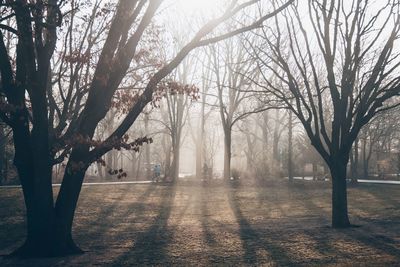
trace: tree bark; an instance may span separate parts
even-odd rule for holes
[[[27,236],[23,245],[12,253],[11,256],[24,257],[44,257],[53,255],[56,249],[54,241],[54,217],[53,200],[52,183],[51,179],[52,169],[50,165],[48,150],[43,150],[47,145],[36,147],[33,154],[32,143],[34,140],[30,135],[28,127],[23,120],[16,120],[17,124],[13,128],[13,138],[15,151],[14,164],[17,169],[23,192],[26,209],[27,225]],[[25,118],[23,112],[17,115]],[[36,133],[35,138],[40,139]],[[32,156],[35,155],[36,160]]]
[[[33,174],[30,164],[17,166],[21,182],[25,187],[24,192],[27,209],[27,237],[23,245],[10,255],[23,258],[44,257],[60,256],[74,254],[83,252],[75,245],[71,234],[72,222],[80,189],[77,193],[76,181],[80,181],[75,174],[73,178],[67,178],[69,175],[64,176],[69,181],[63,182],[55,208],[54,209],[52,191],[48,192],[48,188],[45,187],[41,190],[35,186],[35,191],[29,189],[34,180],[38,179],[31,174]],[[43,173],[51,171],[51,167],[47,166],[49,170],[42,170]],[[43,182],[49,182],[46,178]],[[84,174],[81,174],[82,178],[83,181]],[[51,175],[50,177],[50,186],[51,186]]]
[[[224,177],[225,180],[229,180],[231,176],[231,134],[232,134],[230,129],[225,129],[224,134]]]
[[[75,244],[72,238],[72,225],[77,204],[85,173],[88,167],[87,165],[81,166],[78,168],[73,166],[81,162],[85,162],[89,148],[85,146],[83,146],[72,151],[70,158],[67,165],[55,206],[55,217],[56,219],[55,230],[57,241],[61,243],[59,248],[64,254],[73,254],[83,252]]]
[[[351,227],[350,222],[348,217],[347,196],[347,188],[346,173],[347,163],[339,160],[341,159],[336,159],[330,164],[330,168],[332,179],[332,228],[342,228]]]

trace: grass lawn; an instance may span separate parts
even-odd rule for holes
[[[333,266],[400,266],[400,186],[363,184],[349,188],[349,209],[351,222],[362,227],[339,230],[330,228],[330,183],[295,181],[292,186],[285,182],[274,181],[262,186],[242,186],[237,188],[218,186],[184,185],[169,186],[149,184],[109,185],[85,186],[82,191],[78,209],[75,216],[74,237],[77,243],[86,253],[82,255],[59,258],[26,260],[0,258],[0,266],[65,266],[184,265],[219,265],[308,266],[312,265]],[[21,189],[1,189],[0,191],[0,254],[5,255],[20,245],[24,238],[24,210]]]

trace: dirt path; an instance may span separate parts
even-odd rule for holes
[[[328,266],[400,266],[400,187],[385,185],[361,185],[349,189],[350,214],[352,222],[363,226],[358,228],[335,230],[330,228],[330,189],[327,183],[315,183],[296,181],[294,186],[279,181],[265,186],[221,187],[205,187],[197,185],[179,185],[174,187],[158,185],[115,185],[84,188],[76,216],[74,231],[77,243],[87,252],[83,255],[62,258],[31,260],[20,260],[0,259],[0,266],[78,266],[183,265],[208,266],[212,265],[303,266],[317,265]],[[19,189],[0,190],[0,254],[9,253],[23,241],[24,228],[22,200]]]

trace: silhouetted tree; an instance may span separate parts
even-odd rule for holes
[[[280,16],[275,17],[275,27],[265,27],[260,30],[261,39],[260,43],[248,42],[254,50],[254,56],[258,59],[260,71],[265,79],[260,84],[271,97],[293,112],[302,124],[313,145],[329,167],[332,177],[332,226],[336,228],[351,226],[348,216],[346,184],[346,169],[349,159],[350,150],[362,127],[376,115],[397,105],[387,101],[400,94],[400,78],[398,74],[400,64],[398,51],[394,48],[399,38],[400,20],[397,1],[373,2],[359,0],[347,1],[338,0],[332,1],[309,0],[311,1],[299,1]],[[268,78],[271,73],[280,81],[274,82]],[[307,14],[302,13],[302,6],[308,6]]]
[[[22,186],[27,214],[27,238],[25,244],[13,254],[25,257],[63,255],[83,252],[74,244],[71,231],[74,215],[85,174],[90,164],[101,159],[104,154],[115,148],[137,149],[142,143],[150,141],[146,138],[130,140],[126,133],[148,103],[153,102],[153,93],[158,90],[159,83],[174,70],[190,51],[196,48],[220,41],[257,27],[289,5],[289,1],[276,10],[260,16],[245,25],[240,25],[228,31],[215,33],[215,29],[222,24],[236,19],[242,10],[253,7],[258,1],[230,2],[221,15],[204,24],[171,60],[162,64],[155,64],[147,77],[141,71],[146,64],[146,55],[154,51],[148,51],[149,42],[146,37],[153,36],[157,40],[158,36],[152,25],[156,13],[163,0],[120,0],[117,5],[108,2],[102,9],[98,1],[91,3],[83,1],[93,6],[92,13],[81,17],[80,23],[74,24],[79,7],[76,1],[52,0],[22,0],[8,1],[0,0],[2,19],[15,21],[16,28],[0,23],[0,55],[1,93],[6,97],[1,104],[0,118],[12,128],[15,151],[14,160]],[[112,106],[113,98],[120,86],[136,84],[138,79],[141,89],[132,94],[131,105],[113,132],[103,140],[93,140],[97,128]],[[54,85],[52,81],[52,62],[58,60],[59,53],[54,53],[58,41],[70,40],[65,46],[75,45],[72,27],[79,31],[78,39],[88,41],[76,47],[77,51],[68,50],[69,55],[61,55],[60,60],[69,63],[72,73],[90,69],[84,76],[72,75],[73,79],[57,81],[61,90],[57,95],[62,101],[54,101]],[[67,156],[68,160],[60,189],[54,205],[52,185],[52,165],[62,163]],[[5,31],[15,34],[15,44],[10,50],[5,44]],[[139,68],[130,82],[124,80],[132,66]],[[65,15],[61,10],[66,3],[72,7]],[[93,43],[93,37],[102,36],[101,41]],[[90,48],[97,44],[97,53]],[[69,25],[70,29],[65,29],[64,25]],[[106,27],[98,29],[103,23]]]

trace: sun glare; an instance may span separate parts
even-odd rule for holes
[[[218,9],[223,1],[221,0],[176,0],[176,4],[177,8],[190,15],[196,14],[194,15],[211,16],[218,11]]]

